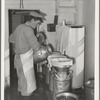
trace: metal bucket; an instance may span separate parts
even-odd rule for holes
[[[55,100],[78,100],[78,96],[75,94],[67,92],[63,92],[65,93],[61,93],[57,94]]]
[[[85,94],[86,100],[94,100],[94,79],[89,79],[85,84]]]
[[[63,92],[70,91],[71,89],[71,85],[72,73],[73,73],[71,69],[69,72],[69,75],[66,75],[66,78],[63,78],[63,75],[61,79],[61,76],[59,79],[57,75],[56,77],[56,73],[53,79],[53,83],[54,81],[53,85],[54,86],[53,89],[54,98],[56,94]]]

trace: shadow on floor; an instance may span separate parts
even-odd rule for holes
[[[34,91],[32,95],[28,97],[27,96],[25,97],[20,95],[20,92],[19,94],[16,88],[12,88],[8,87],[5,89],[5,93],[4,97],[5,99],[3,100],[48,100],[48,99],[45,93],[41,93],[40,95],[38,88],[36,91]]]

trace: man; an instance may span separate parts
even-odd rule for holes
[[[29,96],[33,93],[32,92],[36,90],[37,86],[36,87],[36,82],[34,68],[33,53],[34,51],[39,49],[41,45],[39,43],[37,40],[37,39],[34,34],[34,31],[33,30],[39,26],[37,25],[40,25],[43,21],[43,16],[36,12],[32,12],[34,11],[30,12],[29,20],[23,24],[18,25],[18,26],[12,34],[10,35],[9,40],[10,43],[14,43],[15,47],[15,52],[14,65],[17,71],[18,81],[18,91],[20,91],[22,96]]]

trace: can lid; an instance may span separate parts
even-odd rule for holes
[[[67,68],[73,65],[73,60],[72,59],[67,57],[68,56],[63,55],[59,52],[54,52],[56,53],[52,53],[49,57],[48,55],[48,63],[50,67],[54,67],[53,66],[61,68],[67,67]]]
[[[49,66],[52,67],[52,62],[50,61],[54,58],[58,58],[63,56],[62,55],[60,52],[54,52],[50,55],[49,55],[47,59],[48,61]]]
[[[55,58],[51,60],[52,66],[61,67],[61,68],[64,67],[68,67],[73,65],[73,63],[72,59],[69,59],[65,57],[66,58],[62,57],[60,58]]]

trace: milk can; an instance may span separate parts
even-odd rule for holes
[[[74,71],[70,70],[70,67],[74,66],[73,65],[73,60],[64,55],[63,55],[59,53],[52,55],[48,57],[49,67],[50,65],[51,70],[49,74],[50,78],[49,76],[49,87],[50,91],[54,92],[53,93],[54,99],[55,100],[56,93],[57,94],[61,92],[70,91],[71,85],[71,81],[73,72]]]
[[[67,92],[69,92],[71,88],[71,82],[73,71],[69,68],[72,67],[73,63],[72,59],[70,59],[62,57],[63,58],[58,58],[55,60],[54,61],[56,62],[52,62],[53,67],[55,70],[53,80],[53,90],[54,100],[55,100],[56,93],[57,94],[63,92],[69,91]]]
[[[50,69],[49,72],[49,89],[52,93],[53,91],[53,78],[55,69],[54,68],[52,65],[52,61],[51,63],[52,59],[53,59],[57,57],[61,57],[63,55],[59,52],[53,52],[52,54],[48,56],[48,65]]]
[[[71,90],[71,82],[73,71],[69,69],[65,68],[64,67],[62,71],[62,69],[58,72],[54,74],[53,81],[54,83],[53,84],[54,88],[53,86],[53,92],[55,98],[55,95],[62,92],[66,92]]]

